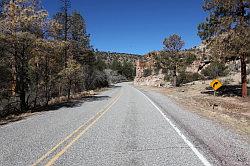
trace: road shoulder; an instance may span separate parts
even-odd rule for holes
[[[153,91],[161,94],[167,97],[176,103],[180,107],[188,111],[190,111],[200,115],[204,117],[219,123],[222,125],[231,129],[250,140],[250,102],[249,100],[250,98],[232,97],[215,96],[201,92],[205,92],[205,85],[189,85],[184,87],[170,88],[166,88],[150,87],[140,86],[140,89]]]
[[[137,87],[153,100],[161,109],[165,111],[166,116],[168,116],[195,145],[200,148],[207,153],[208,157],[218,161],[218,164],[214,165],[236,165],[242,166],[250,164],[250,152],[249,139],[244,136],[239,134],[227,126],[223,125],[213,119],[210,119],[203,115],[199,114],[195,111],[190,111],[184,107],[179,101],[159,92],[156,88],[141,87]]]

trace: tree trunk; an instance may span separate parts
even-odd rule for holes
[[[13,96],[17,95],[16,94],[16,68],[14,64],[15,64],[15,61],[13,65],[12,63],[12,80],[13,78],[11,87],[12,95]]]
[[[49,99],[50,97],[49,92],[48,83],[46,83],[45,86],[45,97],[46,101],[45,106],[47,107],[49,103]]]
[[[177,76],[175,76],[177,75],[173,76],[173,86],[176,87],[177,85]]]
[[[20,108],[22,113],[26,112],[27,110],[26,99],[26,95],[25,91],[22,90],[20,93]]]
[[[243,55],[241,57],[241,74],[242,88],[242,97],[247,97],[247,79],[246,64],[246,57],[247,56]]]
[[[28,99],[26,103],[26,92],[28,85],[28,75],[27,73],[28,59],[26,55],[26,48],[24,47],[28,47],[24,44],[22,44],[22,49],[20,53],[20,57],[18,61],[18,67],[19,65],[17,72],[18,73],[17,75],[18,81],[16,81],[17,86],[19,87],[20,103],[20,108],[22,113],[28,111]]]
[[[37,106],[38,92],[38,84],[37,82],[36,87],[35,93],[34,106],[32,107],[36,108]]]
[[[34,106],[32,107],[36,108],[37,106],[38,93],[39,89],[39,81],[38,74],[36,71],[36,76],[34,77],[36,77],[35,81],[36,81],[35,93]],[[36,68],[40,67],[39,66],[37,62],[36,64]]]
[[[67,49],[69,48],[66,47],[64,51],[64,67],[67,68],[67,61],[68,57],[67,54],[68,56]]]
[[[173,72],[173,86],[176,87],[177,85],[177,67],[175,65]]]
[[[240,58],[241,58],[241,73],[242,89],[242,97],[247,97],[247,79],[246,64],[246,54],[242,54]],[[241,0],[240,3],[240,16],[242,19],[240,21],[241,24],[244,24],[244,20],[245,22],[244,18],[246,17],[245,14],[245,6],[243,0]]]
[[[69,83],[68,92],[68,100],[70,100],[71,88],[72,81],[70,79]]]

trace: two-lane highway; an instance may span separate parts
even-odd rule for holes
[[[25,120],[0,127],[0,142],[1,140],[0,164],[5,166],[12,165],[67,165],[92,166],[105,165],[109,166],[116,165],[118,166],[123,165],[127,166],[140,165],[178,165],[183,166],[188,165],[192,166],[207,165],[223,165],[223,162],[219,161],[216,155],[210,151],[208,147],[200,144],[186,134],[178,124],[166,115],[167,108],[163,108],[146,94],[138,90],[128,83],[118,84],[114,89],[102,93],[93,100],[83,103],[77,107],[69,108],[62,108],[58,110],[44,113],[29,118]]]
[[[183,140],[152,103],[142,94],[130,86],[124,85],[121,91],[121,96],[105,115],[90,128],[68,151],[57,160],[52,159],[51,165],[54,161],[56,165],[183,165],[203,165],[204,157],[201,161],[196,154],[192,150],[187,143]]]

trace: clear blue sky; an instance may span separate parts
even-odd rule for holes
[[[145,54],[151,51],[163,49],[163,43],[164,38],[174,33],[181,35],[186,44],[185,43],[185,48],[190,48],[200,44],[200,39],[197,35],[197,25],[201,22],[205,20],[206,15],[202,9],[203,0],[71,0],[71,10],[77,10],[84,16],[87,24],[87,30],[91,35],[91,44],[99,50],[141,54]],[[59,4],[59,0],[42,0],[44,8],[48,10],[51,17],[60,8]]]

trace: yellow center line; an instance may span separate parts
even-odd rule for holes
[[[79,140],[80,137],[90,129],[88,128],[90,128],[110,109],[119,99],[121,95],[107,108],[106,109],[104,112],[102,112],[100,116],[99,116],[90,124],[81,132],[65,147],[50,160],[46,165],[46,166],[50,166],[54,164],[56,160],[62,156],[77,140]]]
[[[33,164],[32,165],[32,166],[36,166],[49,156],[49,155],[55,151],[63,144],[70,139],[82,129],[89,123],[92,121],[94,121],[89,125],[81,132],[77,135],[75,137],[65,148],[58,153],[55,157],[60,153],[63,151],[64,151],[57,159],[70,147],[76,141],[94,124],[112,107],[119,99],[121,97],[121,93],[120,95],[116,97],[116,98],[101,111],[99,112],[85,123],[75,130],[63,140],[60,142],[41,157]],[[53,159],[52,157],[51,161]],[[51,166],[53,164],[52,162]]]
[[[81,136],[87,132],[102,116],[108,111],[109,111],[109,110],[119,99],[121,95],[105,110],[97,119],[96,119],[90,124],[81,132],[65,147],[50,160],[45,166],[50,166],[54,164],[58,158],[60,158],[74,143],[81,138]]]

